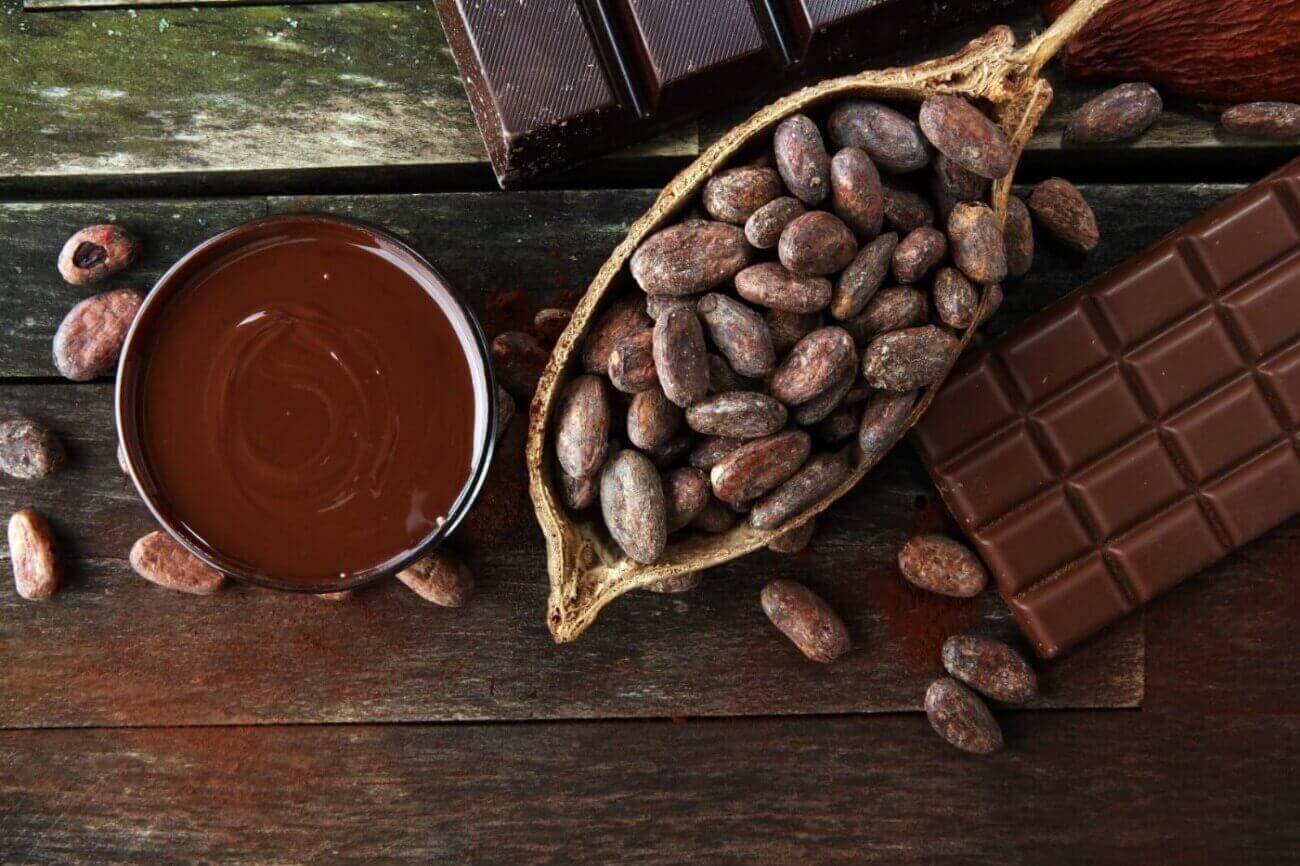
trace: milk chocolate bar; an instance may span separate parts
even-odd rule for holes
[[[620,0],[437,0],[437,8],[499,182],[509,188],[540,172],[569,165],[639,139],[708,109],[732,108],[762,93],[790,89],[808,77],[857,71],[872,57],[900,47],[905,41],[1010,2],[1004,0]]]
[[[1042,656],[1056,655],[1300,512],[1300,160],[1166,238],[1147,252],[1085,286],[1031,320],[1023,329],[962,361],[912,436],[943,498],[984,559],[1022,629]]]

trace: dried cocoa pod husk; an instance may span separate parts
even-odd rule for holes
[[[723,563],[762,548],[786,530],[757,530],[744,521],[720,533],[683,533],[670,539],[652,566],[642,566],[625,555],[600,524],[563,508],[553,472],[553,415],[559,392],[578,369],[576,347],[586,338],[603,303],[632,289],[627,267],[630,258],[649,236],[677,222],[698,199],[707,179],[732,166],[740,153],[768,144],[778,123],[796,114],[821,110],[847,99],[919,102],[938,93],[953,93],[986,105],[1010,141],[1017,159],[1052,100],[1052,87],[1038,75],[1047,61],[1091,16],[1114,0],[1083,0],[1045,32],[1021,47],[1008,27],[997,27],[956,54],[905,68],[873,71],[822,82],[772,103],[725,134],[673,180],[612,253],[575,309],[572,323],[559,340],[537,390],[531,414],[527,458],[532,499],[547,545],[551,586],[547,622],[557,642],[571,641],[588,628],[605,605],[627,592],[662,579]],[[854,441],[845,448],[851,471],[839,487],[788,524],[792,528],[825,510],[864,477],[882,455],[863,458]],[[1013,171],[994,181],[990,201],[1000,220],[1004,216]],[[939,381],[919,396],[902,429],[911,426],[926,409]],[[974,337],[972,329],[962,335],[962,348]],[[987,290],[981,302],[981,317],[988,302]],[[711,503],[702,514],[716,513],[715,503]]]

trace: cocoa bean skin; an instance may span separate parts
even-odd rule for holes
[[[57,329],[53,343],[53,362],[60,374],[71,381],[88,381],[114,372],[122,346],[142,301],[141,293],[128,289],[119,289],[95,295],[78,302],[67,314]]]
[[[138,256],[140,245],[136,237],[123,227],[110,224],[101,224],[84,228],[73,234],[65,243],[58,258],[58,271],[65,281],[73,285],[84,285],[118,272],[131,265]]]
[[[954,208],[948,221],[948,235],[950,240],[953,259],[958,268],[973,281],[982,285],[996,285],[1006,279],[1008,271],[1007,255],[1002,227],[992,209],[983,204],[960,203]]]
[[[955,358],[959,348],[959,341],[951,334],[939,327],[931,325],[887,333],[874,338],[863,354],[863,373],[869,385],[882,390],[901,392],[914,390],[931,384],[944,374]]]
[[[701,470],[690,468],[678,468],[665,474],[663,480],[666,509],[667,532],[672,533],[689,525],[707,505],[711,498],[710,486],[706,474]]]
[[[631,258],[630,268],[634,279],[648,295],[691,295],[709,290],[729,280],[750,262],[751,251],[740,228],[727,223],[708,221],[696,221],[666,228],[646,239]]]
[[[559,485],[562,499],[571,510],[580,511],[592,506],[598,497],[599,491],[599,478],[595,475],[583,478],[578,478],[568,475],[561,470],[559,474]]]
[[[646,313],[647,299],[638,295],[616,301],[597,322],[583,344],[582,355],[583,368],[588,372],[606,375],[609,367],[609,356],[617,342],[632,334],[649,329],[654,324]]]
[[[939,216],[946,219],[957,204],[964,202],[974,202],[982,200],[988,191],[989,185],[988,180],[966,170],[941,153],[935,160],[931,183],[931,192],[936,203]]]
[[[936,220],[934,208],[926,199],[912,191],[885,185],[883,189],[885,219],[886,223],[892,230],[904,235],[924,226],[933,226]]]
[[[228,579],[223,574],[209,567],[164,532],[154,531],[137,540],[130,551],[129,560],[133,569],[138,575],[155,584],[173,590],[196,595],[211,595],[223,587]]]
[[[669,400],[681,407],[690,406],[704,397],[708,391],[708,363],[703,328],[695,311],[679,308],[668,313],[657,321],[653,331],[653,353],[654,365],[658,372],[659,383]]]
[[[948,638],[942,646],[942,659],[944,667],[950,675],[989,698],[1008,704],[1023,704],[1036,696],[1038,687],[1036,674],[1023,656],[1006,644],[986,637],[971,635],[960,635]]]
[[[691,406],[686,412],[686,421],[692,430],[704,435],[741,439],[754,439],[772,435],[784,427],[788,419],[788,410],[776,398],[756,392],[734,391],[711,396]]]
[[[841,321],[857,316],[881,287],[889,273],[895,251],[899,243],[899,235],[891,232],[879,236],[861,248],[854,259],[838,278],[830,306],[831,316]]]
[[[59,589],[62,575],[62,568],[53,531],[45,517],[35,510],[24,508],[11,515],[7,529],[9,552],[16,590],[21,597],[30,601],[42,601],[50,599]]]
[[[863,149],[884,171],[899,174],[919,170],[930,162],[930,148],[916,123],[898,111],[878,103],[859,100],[849,100],[838,105],[831,113],[828,123],[829,136],[837,148],[852,147]]]
[[[806,212],[804,205],[796,198],[789,196],[782,196],[761,207],[750,216],[745,225],[745,237],[752,246],[758,249],[770,249],[776,247],[783,231],[789,223]]]
[[[979,294],[974,285],[961,272],[954,268],[942,268],[936,276],[933,291],[935,308],[939,319],[951,328],[964,329],[974,323],[975,317],[979,302]]]
[[[797,554],[804,551],[812,541],[816,527],[816,518],[810,518],[801,525],[785,532],[772,540],[768,545],[768,549],[774,553],[785,555]]]
[[[662,555],[667,538],[667,515],[665,494],[659,473],[649,458],[637,451],[628,449],[618,453],[608,462],[602,473],[600,485],[600,501],[603,518],[612,538],[632,560],[644,565],[654,564]]]
[[[728,437],[714,436],[700,441],[692,449],[688,458],[689,466],[704,470],[709,470],[726,455],[735,450],[744,444],[744,440]]]
[[[1153,125],[1163,110],[1163,103],[1159,92],[1147,83],[1126,83],[1110,89],[1090,100],[1075,112],[1068,123],[1063,135],[1064,142],[1073,145],[1089,145],[1127,141],[1138,138]]]
[[[709,394],[716,394],[731,391],[745,391],[760,390],[763,382],[758,378],[739,376],[723,356],[710,352],[707,359],[709,386]]]
[[[918,283],[945,258],[948,252],[948,240],[942,232],[930,227],[921,227],[908,234],[898,245],[893,255],[892,268],[897,281],[905,285]]]
[[[820,454],[811,458],[797,473],[755,504],[749,518],[752,526],[760,530],[775,529],[802,513],[838,487],[849,474],[849,466],[840,454]]]
[[[832,281],[823,277],[796,275],[780,263],[769,262],[751,266],[738,274],[735,280],[736,291],[743,299],[755,304],[792,313],[816,313],[829,305],[833,291]]]
[[[715,219],[724,222],[743,225],[755,211],[783,194],[784,188],[776,172],[769,168],[753,167],[739,167],[721,172],[709,179],[704,188],[702,199],[705,210]]]
[[[1027,203],[1034,218],[1047,232],[1070,248],[1080,252],[1089,252],[1098,246],[1100,235],[1094,212],[1080,191],[1072,184],[1060,178],[1051,178],[1039,184],[1034,190]]]
[[[921,589],[950,597],[971,598],[982,592],[987,587],[988,575],[983,565],[971,550],[960,543],[941,535],[928,534],[912,537],[904,544],[898,556],[899,570],[909,582]]]
[[[796,472],[806,462],[811,450],[811,440],[807,433],[799,430],[792,430],[749,442],[728,453],[710,469],[710,480],[715,497],[727,503],[744,503],[758,498],[778,486]]]
[[[702,571],[689,571],[681,574],[660,579],[641,587],[642,590],[660,594],[677,594],[687,592],[698,588],[703,582]]]
[[[654,334],[653,330],[648,329],[623,338],[614,347],[609,356],[608,377],[615,388],[625,393],[635,394],[657,386],[660,382],[653,352]]]
[[[857,254],[857,241],[852,231],[839,217],[824,211],[813,211],[796,218],[784,230],[778,244],[778,256],[782,264],[790,271],[801,276],[822,276],[843,270]],[[812,310],[795,310],[801,312],[809,312]]]
[[[1232,106],[1221,115],[1221,124],[1228,132],[1245,137],[1278,141],[1289,141],[1300,138],[1300,105],[1294,103],[1276,102],[1257,102]]]
[[[846,625],[836,612],[821,598],[801,584],[785,579],[770,581],[763,589],[760,598],[763,611],[777,628],[810,660],[828,665],[849,651],[851,644]]]
[[[628,440],[639,449],[651,450],[664,446],[681,428],[683,414],[681,408],[672,403],[658,386],[636,394],[632,398],[627,417],[627,428]]]
[[[498,382],[513,396],[526,402],[530,402],[550,354],[534,336],[520,331],[507,331],[494,338],[491,345],[493,366]]]
[[[590,476],[602,466],[607,456],[611,419],[611,405],[603,381],[594,375],[587,374],[577,377],[567,385],[561,395],[556,416],[556,457],[564,472],[574,477]]]
[[[818,313],[806,314],[794,313],[778,310],[769,310],[764,318],[773,342],[774,350],[778,357],[782,357],[808,334],[822,326],[822,318]]]
[[[898,439],[918,396],[916,392],[897,393],[881,391],[874,394],[867,400],[858,429],[859,445],[865,457],[871,459],[884,454]]]
[[[972,691],[952,678],[943,678],[933,682],[927,690],[924,703],[928,720],[937,734],[951,745],[963,751],[979,755],[993,754],[1003,748],[1004,742],[1000,727],[983,701]]]
[[[1028,207],[1022,199],[1014,195],[1009,197],[1007,211],[1004,224],[1004,243],[1007,254],[1007,268],[1009,277],[1018,278],[1025,276],[1031,269],[1034,261],[1035,245],[1031,216]]]
[[[759,377],[767,375],[775,366],[775,353],[771,334],[761,314],[738,301],[722,294],[709,294],[702,298],[697,307],[699,315],[708,329],[710,338],[734,371],[742,376]]]
[[[857,366],[857,353],[851,336],[842,328],[831,326],[810,333],[797,344],[774,373],[770,382],[770,393],[787,406],[797,406],[814,399],[839,382]]]
[[[1001,129],[975,106],[960,96],[941,94],[927,98],[920,109],[920,128],[935,148],[961,167],[984,178],[997,179],[1009,173],[1013,160],[1013,152],[1009,142]]]
[[[883,226],[884,210],[883,191],[879,172],[867,153],[857,148],[844,148],[837,152],[831,162],[831,199],[832,209],[854,232],[863,237],[873,237],[879,234]]]
[[[842,377],[819,395],[799,405],[792,414],[796,423],[804,427],[812,426],[830,415],[844,400],[854,385],[857,374],[856,360],[854,365],[847,369]]]
[[[738,523],[739,519],[735,512],[716,499],[711,498],[706,506],[695,518],[691,523],[691,527],[711,534],[719,534],[729,531]]]
[[[29,419],[19,418],[0,423],[0,471],[12,477],[20,479],[40,479],[56,471],[66,462],[66,452],[60,440],[50,431],[43,426]]]
[[[462,607],[468,603],[473,594],[475,583],[472,572],[459,557],[444,551],[437,551],[421,557],[396,575],[397,579],[423,599],[439,606],[451,608]]]
[[[787,118],[778,125],[774,135],[774,151],[778,171],[787,188],[800,200],[807,205],[818,205],[825,201],[830,192],[830,160],[820,131],[815,123],[805,115],[799,114]]]
[[[543,308],[536,313],[533,320],[533,330],[540,341],[549,346],[554,346],[563,332],[567,328],[572,316],[571,311],[559,308]]]
[[[852,336],[856,344],[862,345],[877,335],[915,326],[925,321],[928,315],[928,303],[924,294],[918,290],[907,287],[894,287],[878,292],[859,315],[843,322],[843,326]]]

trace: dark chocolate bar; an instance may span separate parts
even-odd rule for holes
[[[789,90],[808,77],[859,71],[871,57],[899,48],[902,41],[969,18],[1009,0],[626,0],[437,0],[437,8],[498,179],[507,188],[549,169],[563,167],[642,138],[710,108],[729,108],[775,89]]]
[[[1300,511],[1300,160],[1170,236],[1145,253],[1091,283],[1037,316],[1020,331],[962,361],[912,436],[943,498],[984,559],[1021,627],[1041,654],[1051,658]]]

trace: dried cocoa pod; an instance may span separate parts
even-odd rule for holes
[[[140,244],[136,237],[123,227],[110,224],[88,226],[76,232],[65,243],[58,258],[58,271],[65,281],[74,285],[88,284],[120,271],[132,264],[138,256]]]
[[[774,553],[786,555],[796,554],[804,551],[810,543],[815,533],[816,525],[816,518],[811,518],[799,526],[791,529],[773,539],[768,545],[768,549]]]
[[[743,439],[753,439],[772,435],[784,427],[788,418],[788,412],[785,406],[775,398],[764,394],[746,391],[732,391],[708,397],[696,403],[686,410],[686,423],[696,432],[704,435]]]
[[[19,418],[0,423],[0,472],[19,479],[37,479],[47,476],[61,467],[66,460],[66,452],[60,440],[50,431],[43,426],[29,419]]]
[[[911,537],[901,549],[898,558],[899,569],[905,578],[920,589],[951,597],[966,598],[974,597],[984,590],[988,581],[987,571],[974,553],[964,545],[945,536],[934,534]]]
[[[837,613],[821,598],[801,584],[785,579],[778,579],[768,583],[761,592],[761,604],[764,612],[776,627],[810,660],[826,664],[831,663],[849,651],[851,645],[847,627]]]
[[[533,329],[538,339],[547,345],[554,346],[572,318],[572,314],[570,310],[558,308],[543,308],[534,315],[533,324]]]
[[[801,201],[809,205],[817,205],[825,201],[830,191],[830,160],[820,131],[815,123],[805,115],[797,114],[783,120],[778,126],[774,135],[774,152],[778,171],[787,188]]]
[[[879,236],[862,247],[854,259],[838,278],[833,294],[830,309],[832,316],[841,321],[857,316],[881,287],[890,270],[894,253],[899,243],[899,235],[891,232]]]
[[[928,301],[924,293],[916,289],[907,287],[893,287],[877,293],[860,314],[842,323],[857,345],[863,345],[877,335],[917,325],[925,321],[928,315]]]
[[[776,247],[784,230],[789,223],[806,212],[804,205],[796,198],[789,196],[782,196],[761,207],[750,216],[745,225],[745,237],[752,246],[758,249],[770,249]]]
[[[935,161],[931,182],[931,190],[940,216],[946,219],[958,203],[981,201],[988,192],[989,180],[966,170],[941,153]]]
[[[556,416],[556,457],[564,472],[574,477],[587,477],[596,472],[607,458],[611,420],[611,404],[603,381],[594,375],[586,374],[575,378],[565,388],[560,398]]]
[[[729,280],[750,262],[751,251],[740,228],[727,223],[708,221],[696,221],[666,228],[647,238],[633,255],[630,262],[631,273],[639,286],[649,295],[691,295],[709,290]]]
[[[1013,150],[1005,134],[994,122],[970,102],[958,95],[940,94],[926,98],[920,110],[920,128],[935,148],[964,169],[985,178],[994,179],[1004,176],[1012,169]]]
[[[945,258],[948,252],[948,240],[942,232],[930,227],[921,227],[908,234],[898,245],[893,255],[892,264],[893,273],[897,281],[905,285],[918,283]]]
[[[497,425],[496,436],[498,440],[505,435],[516,412],[515,400],[499,383],[496,387],[497,417]]]
[[[1009,197],[1003,230],[1007,257],[1008,277],[1017,278],[1025,276],[1031,269],[1034,261],[1035,245],[1031,217],[1028,207],[1022,199],[1014,195]]]
[[[616,343],[609,356],[607,375],[613,386],[624,393],[635,394],[660,384],[653,351],[654,330],[647,329],[623,338]]]
[[[9,553],[16,591],[24,599],[35,601],[48,600],[59,590],[62,574],[62,568],[53,531],[45,517],[35,510],[25,508],[13,513],[8,524],[8,537]]]
[[[653,295],[645,297],[645,310],[650,319],[656,321],[670,311],[680,308],[694,309],[696,301],[694,297],[688,296]]]
[[[924,226],[934,226],[936,219],[933,206],[923,197],[912,191],[891,186],[887,184],[883,188],[885,222],[892,230],[904,235]]]
[[[1089,252],[1097,246],[1100,236],[1093,210],[1076,186],[1061,178],[1051,178],[1040,183],[1034,190],[1027,203],[1034,218],[1047,232],[1070,248],[1080,252]]]
[[[454,608],[466,605],[473,594],[475,583],[472,572],[460,558],[446,551],[435,551],[419,558],[396,575],[397,579],[423,599],[439,606]]]
[[[1110,89],[1090,100],[1074,113],[1064,130],[1063,141],[1068,144],[1088,145],[1126,141],[1138,138],[1152,126],[1163,110],[1163,102],[1158,91],[1147,83],[1126,83]]]
[[[704,207],[710,216],[719,221],[743,225],[755,211],[782,195],[784,191],[781,180],[775,171],[769,168],[743,166],[723,171],[709,179],[704,188],[702,198]]]
[[[960,348],[958,339],[942,328],[932,325],[891,332],[875,337],[868,346],[863,355],[863,372],[868,384],[878,389],[899,392],[909,391],[930,385],[946,372]]]
[[[849,474],[849,466],[841,454],[820,454],[813,457],[794,475],[756,503],[749,517],[750,523],[755,529],[766,530],[776,529],[792,518],[802,513],[838,487]]]
[[[823,277],[797,275],[775,261],[751,266],[740,272],[735,279],[736,291],[743,299],[762,306],[794,313],[815,313],[825,308],[830,302],[833,290],[831,281]]]
[[[666,507],[666,518],[667,532],[672,533],[687,526],[700,514],[711,499],[710,485],[704,471],[693,468],[679,468],[664,474],[663,485]]]
[[[778,310],[769,310],[764,317],[773,343],[774,351],[777,357],[783,356],[808,334],[822,326],[822,317],[817,313],[806,314],[794,313]]]
[[[793,414],[795,422],[801,426],[808,427],[819,422],[831,414],[844,400],[854,385],[858,373],[856,361],[837,381],[819,395],[797,406]]]
[[[948,222],[948,235],[950,240],[953,259],[958,268],[971,280],[982,285],[1000,284],[1006,278],[1008,271],[1007,255],[1002,227],[992,209],[981,203],[960,203],[953,209]]]
[[[113,372],[128,331],[137,313],[142,300],[141,294],[135,290],[119,289],[98,294],[82,300],[72,307],[57,329],[53,343],[53,361],[60,374],[73,381],[87,381]]]
[[[847,440],[859,433],[861,411],[858,406],[842,403],[829,415],[816,425],[816,434],[821,441],[829,444],[836,445]]]
[[[933,291],[935,308],[939,319],[948,326],[957,329],[964,329],[973,324],[979,303],[979,294],[974,285],[957,268],[942,268],[936,276]]]
[[[902,432],[907,419],[916,402],[917,392],[898,393],[880,390],[867,399],[857,431],[860,448],[866,458],[871,459],[888,451],[895,443]]]
[[[709,386],[709,394],[716,394],[731,391],[746,391],[759,390],[762,385],[762,380],[758,378],[739,376],[723,356],[710,352],[707,359]]]
[[[822,276],[843,270],[857,254],[857,241],[852,231],[839,217],[824,211],[813,211],[796,218],[784,230],[778,244],[778,256],[782,264],[792,273],[802,276]],[[808,312],[811,310],[794,310],[798,312]]]
[[[688,429],[683,428],[665,443],[647,452],[655,466],[662,471],[681,464],[688,456],[695,443],[695,435]]]
[[[1290,141],[1300,138],[1300,105],[1284,102],[1256,102],[1232,106],[1221,115],[1221,125],[1231,133],[1251,138],[1279,141]]]
[[[498,382],[513,396],[526,402],[530,401],[550,354],[534,336],[520,331],[507,331],[494,338],[491,345],[493,366]]]
[[[807,433],[796,429],[761,439],[750,441],[727,454],[710,469],[710,480],[714,495],[725,503],[742,503],[757,499],[779,485],[795,473],[806,462],[811,450],[811,440]]]
[[[582,346],[582,366],[587,372],[606,375],[609,368],[609,357],[616,343],[627,336],[650,329],[654,323],[646,313],[648,299],[635,294],[615,302],[598,320]]]
[[[700,300],[696,310],[708,329],[710,338],[734,371],[742,376],[757,377],[766,376],[775,366],[775,353],[770,332],[762,316],[751,308],[728,296],[714,293],[706,295]]]
[[[927,690],[924,703],[927,716],[932,727],[943,739],[960,750],[979,755],[987,755],[999,751],[1004,745],[1002,733],[994,717],[982,700],[972,691],[951,678],[943,678],[933,682]]]
[[[210,595],[222,588],[227,580],[225,575],[207,566],[165,532],[154,531],[137,540],[130,550],[129,561],[134,571],[140,576],[159,586],[193,595]]]
[[[682,410],[668,399],[661,388],[657,386],[637,394],[632,398],[627,417],[627,438],[635,447],[645,450],[651,450],[661,447],[670,441],[681,429],[683,418]]]
[[[863,237],[874,237],[881,232],[884,216],[883,191],[879,172],[869,156],[861,149],[851,147],[839,150],[832,159],[830,176],[832,209],[854,232]]]
[[[739,519],[735,512],[717,499],[711,498],[706,505],[691,523],[691,527],[711,534],[719,534],[729,531],[738,523]]]
[[[857,366],[857,353],[851,336],[842,328],[832,326],[816,330],[800,340],[773,374],[770,383],[770,393],[787,406],[798,406],[819,396],[839,382]]]
[[[728,437],[715,436],[703,439],[692,448],[688,458],[689,466],[703,470],[709,470],[726,455],[744,444],[744,440]]]
[[[628,557],[641,564],[653,564],[663,553],[667,535],[667,515],[665,494],[659,472],[647,456],[627,448],[610,459],[602,472],[600,484],[600,501],[603,518],[610,535]]]
[[[699,571],[689,571],[675,576],[659,579],[640,588],[646,591],[661,594],[677,594],[687,592],[698,588],[703,582],[703,573]]]
[[[562,500],[572,510],[578,511],[586,509],[595,503],[599,494],[599,477],[595,475],[582,478],[573,477],[568,475],[561,470],[558,474]]]
[[[942,659],[944,667],[950,675],[986,696],[1003,703],[1022,704],[1032,699],[1037,693],[1037,676],[1025,658],[1005,643],[985,637],[973,635],[960,635],[948,638],[942,646]]]
[[[828,123],[829,136],[837,148],[852,147],[863,149],[883,170],[897,174],[919,170],[930,162],[930,149],[916,123],[898,111],[878,103],[860,100],[849,100],[838,105],[831,113]]]
[[[654,365],[658,372],[659,383],[669,400],[680,406],[689,406],[703,398],[708,393],[708,363],[703,328],[695,312],[686,308],[668,312],[656,322],[653,332],[653,353]]]

